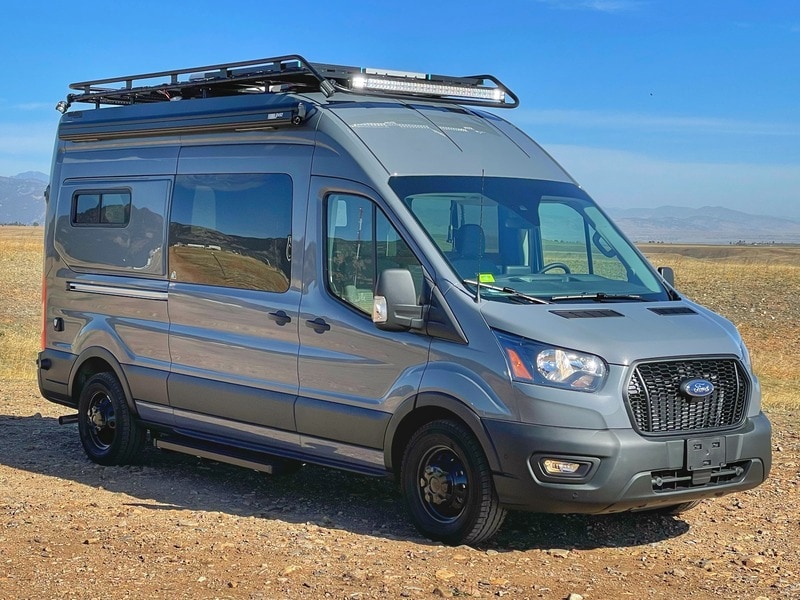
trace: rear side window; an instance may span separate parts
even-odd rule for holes
[[[166,233],[165,213],[172,182],[168,177],[150,177],[71,179],[62,180],[50,202],[56,202],[54,241],[56,251],[68,266],[77,271],[119,273],[148,277],[163,277],[166,273],[165,247]]]
[[[287,174],[206,174],[177,176],[175,181],[169,230],[169,274],[172,281],[275,292],[288,291],[291,274],[291,244],[292,180]]]
[[[131,194],[129,190],[115,190],[111,191],[85,191],[77,192],[73,197],[72,224],[78,226],[84,225],[127,226],[130,220],[131,208]]]

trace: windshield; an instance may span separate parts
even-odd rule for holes
[[[521,294],[551,301],[572,300],[667,300],[668,296],[657,275],[636,250],[581,189],[570,183],[504,178],[426,176],[392,177],[390,184],[465,284],[472,287],[481,282],[481,295],[488,299],[510,301]]]

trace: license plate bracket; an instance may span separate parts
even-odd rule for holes
[[[687,440],[686,445],[686,465],[688,471],[695,471],[711,469],[723,466],[726,464],[725,436],[717,436],[715,437],[697,438]]]

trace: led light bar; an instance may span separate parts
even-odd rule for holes
[[[387,78],[371,75],[357,75],[351,78],[351,87],[355,90],[380,91],[393,93],[416,94],[441,97],[464,98],[494,102],[501,104],[505,102],[505,92],[499,88],[490,88],[477,86],[471,87],[464,85],[456,85],[434,82],[424,79],[426,75],[413,74],[413,78],[409,77],[403,79]]]

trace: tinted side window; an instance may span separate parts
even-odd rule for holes
[[[412,272],[418,295],[422,288],[422,267],[417,258],[382,211],[371,201],[362,197],[335,193],[327,198],[326,274],[328,287],[332,294],[365,314],[371,314],[375,284],[379,273],[388,268],[404,268]]]
[[[176,177],[169,230],[169,278],[174,281],[276,292],[288,291],[291,273],[291,242],[292,180],[287,174],[216,174],[212,175],[185,175]]]
[[[131,195],[129,191],[116,191],[100,192],[94,191],[76,193],[73,198],[72,225],[108,225],[124,227],[129,223],[131,211]]]
[[[116,177],[107,179],[69,179],[62,181],[52,199],[56,204],[56,218],[54,241],[56,250],[71,269],[103,272],[122,272],[148,277],[163,277],[166,272],[166,237],[165,214],[172,183],[171,178],[143,177],[124,178]]]

